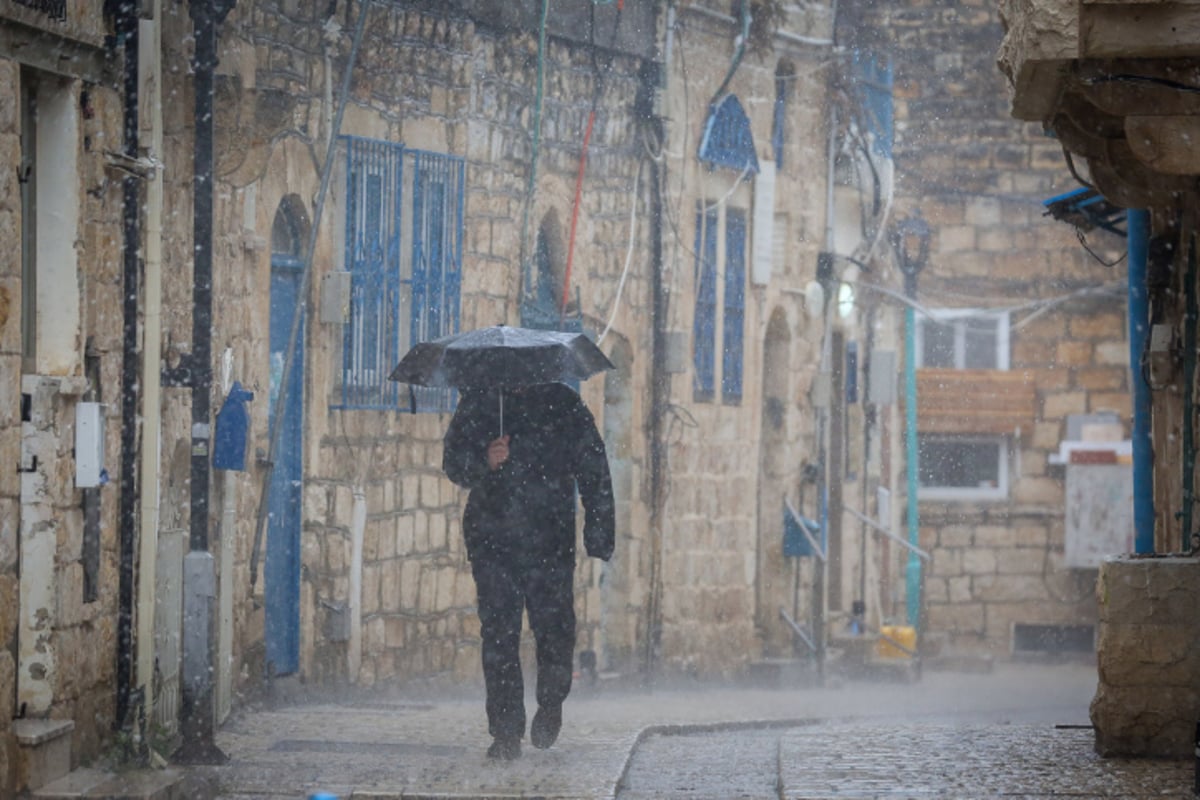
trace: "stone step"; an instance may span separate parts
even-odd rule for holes
[[[31,800],[204,800],[215,795],[202,784],[187,780],[185,772],[175,769],[150,769],[132,770],[115,773],[94,769],[79,769],[30,793]]]
[[[17,719],[12,722],[12,731],[18,743],[18,788],[34,790],[62,777],[70,771],[71,755],[71,734],[75,726],[74,720],[28,719]]]

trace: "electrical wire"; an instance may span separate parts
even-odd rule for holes
[[[623,270],[612,303],[612,307],[605,327],[597,339],[597,344],[602,343],[611,329],[620,305],[620,301],[631,263],[635,240],[637,218],[636,213],[638,202],[638,190],[642,168],[642,162],[639,162],[639,166],[635,176],[630,207],[629,228],[629,236],[626,255]]]
[[[594,79],[593,93],[582,144],[576,182],[567,254],[560,306],[560,327],[562,329],[568,303],[578,218],[581,201],[582,186],[586,169],[588,150],[594,126],[597,108],[604,89],[604,78],[611,69],[612,57],[610,53],[603,70],[599,63],[595,38],[595,5],[591,4],[590,9],[589,37]],[[623,5],[622,0],[618,3],[610,39],[610,49],[615,46]]]

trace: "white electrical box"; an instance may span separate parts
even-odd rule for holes
[[[1064,566],[1069,568],[1097,569],[1107,556],[1134,553],[1134,540],[1132,466],[1127,464],[1068,464],[1066,468],[1066,504]]]
[[[344,324],[349,320],[351,293],[351,274],[347,271],[334,271],[326,274],[322,280],[319,317],[321,323],[332,324]]]
[[[100,486],[107,482],[107,473],[104,466],[105,452],[104,405],[96,402],[80,402],[76,404],[75,439],[76,488],[90,488]]]
[[[898,370],[897,363],[897,355],[895,351],[877,350],[870,355],[869,380],[869,392],[868,401],[872,404],[878,406],[890,405],[896,403]]]

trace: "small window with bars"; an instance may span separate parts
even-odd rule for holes
[[[345,258],[351,277],[351,306],[343,337],[341,408],[408,408],[416,412],[452,411],[456,399],[452,390],[402,386],[386,378],[410,346],[459,331],[465,165],[462,158],[408,148],[395,143],[343,136],[346,145]]]

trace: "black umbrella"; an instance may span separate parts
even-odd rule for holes
[[[503,390],[557,381],[582,380],[614,366],[598,347],[583,334],[512,327],[501,325],[454,334],[414,346],[404,357],[389,376],[391,380],[423,386],[492,389],[500,391],[501,415],[503,411]]]

